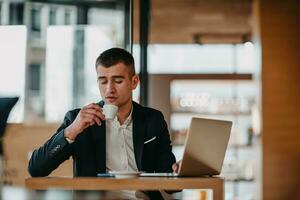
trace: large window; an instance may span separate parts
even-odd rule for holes
[[[101,52],[113,46],[116,46],[115,38],[111,28],[108,26],[90,26],[71,27],[73,26],[57,26],[49,27],[47,32],[46,55],[46,81],[45,90],[46,94],[45,99],[45,105],[46,121],[61,121],[66,111],[74,108],[75,107],[80,107],[91,102],[97,102],[100,100],[100,96],[96,79],[95,60],[99,54]],[[58,104],[57,101],[58,97],[60,99]],[[61,35],[66,36],[61,39]]]
[[[12,112],[10,122],[34,121],[60,122],[67,110],[78,107],[91,102],[100,101],[100,95],[97,86],[94,63],[98,55],[105,49],[117,46],[131,50],[131,25],[129,0],[79,1],[44,1],[40,0],[24,1],[1,1],[0,14],[1,24],[8,24],[0,27],[0,50],[1,54],[0,67],[0,92],[0,96],[19,96],[20,98],[15,108],[17,112]],[[12,26],[12,24],[25,24],[18,27]]]
[[[0,26],[0,89],[0,96],[6,97],[15,96],[19,96],[20,98],[17,104],[14,108],[10,115],[9,121],[18,122],[23,121],[24,117],[25,88],[25,77],[26,55],[26,50],[27,30],[25,26]]]
[[[247,43],[234,45],[230,44],[209,44],[205,45],[191,44],[153,44],[149,45],[148,56],[149,63],[148,68],[149,73],[156,74],[171,74],[200,73],[257,73],[259,69],[256,62],[254,45],[248,41]],[[137,64],[137,71],[139,71],[139,52],[140,50],[138,45],[134,45],[133,53]]]

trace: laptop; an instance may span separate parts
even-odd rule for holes
[[[139,176],[146,177],[157,176],[161,177],[168,176],[166,177],[178,176],[187,177],[204,176],[208,176],[219,175],[221,171],[227,147],[230,136],[232,125],[231,121],[218,120],[214,119],[197,118],[193,117],[191,121],[188,131],[187,136],[185,143],[183,156],[181,166],[178,173],[143,173]]]

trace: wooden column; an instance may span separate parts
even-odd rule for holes
[[[262,140],[263,148],[263,200],[300,199],[300,101],[300,5],[300,1],[296,0],[259,0],[258,6],[260,37],[262,56],[262,119],[263,124],[262,128],[263,134]]]

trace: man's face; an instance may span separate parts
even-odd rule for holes
[[[117,105],[119,107],[123,106],[132,101],[132,92],[137,86],[139,80],[137,75],[130,77],[129,70],[124,63],[121,62],[108,68],[106,68],[100,65],[96,68],[98,80],[98,85],[102,98],[105,102],[105,103]]]

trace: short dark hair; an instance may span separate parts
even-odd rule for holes
[[[99,65],[103,67],[108,68],[121,62],[125,64],[128,68],[131,76],[135,75],[135,65],[133,56],[127,51],[121,48],[112,48],[107,50],[106,50],[100,54],[96,60],[95,68],[96,66],[96,69]]]

